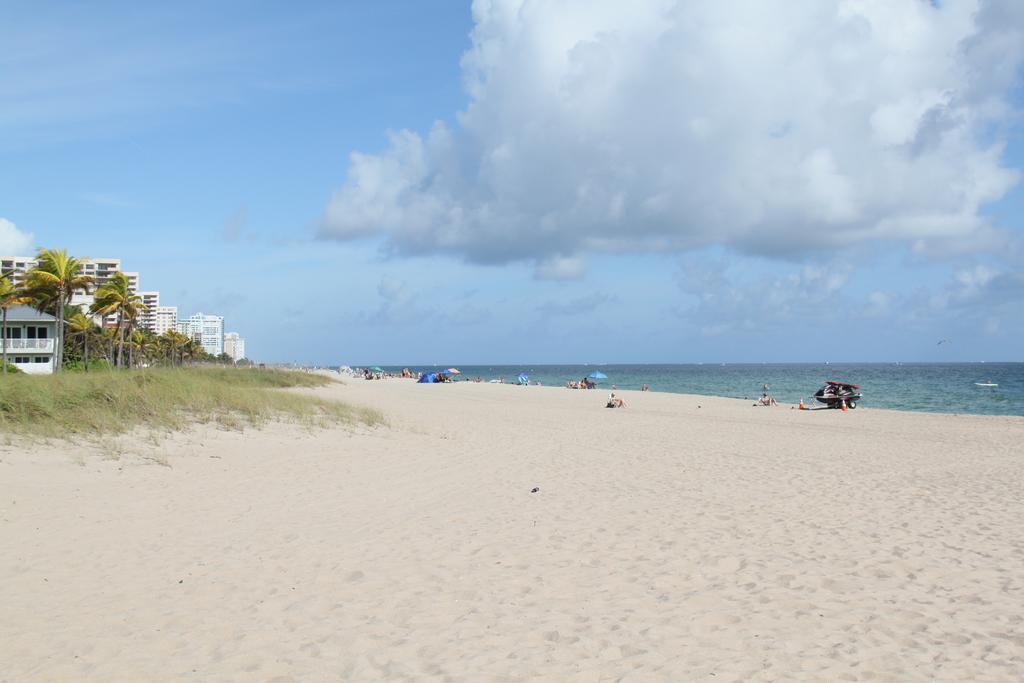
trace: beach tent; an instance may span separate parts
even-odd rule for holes
[[[435,383],[439,382],[439,378],[437,373],[425,373],[418,381],[418,383]]]
[[[596,371],[587,376],[589,377],[587,378],[596,380],[601,379],[608,379],[607,375],[599,371]]]

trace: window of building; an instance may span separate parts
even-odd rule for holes
[[[22,334],[21,336],[22,331],[20,327],[8,327],[6,333],[7,331],[7,339],[22,339]]]
[[[33,362],[36,363],[45,363],[50,362],[50,358],[43,356],[37,356],[33,358]]]
[[[29,363],[29,357],[25,356],[15,356],[13,360],[14,364],[20,364]]]

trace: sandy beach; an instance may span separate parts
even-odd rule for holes
[[[627,409],[603,409],[608,392],[482,384],[418,385],[406,380],[351,381],[314,392],[382,409],[388,427],[311,431],[282,423],[240,433],[207,427],[158,439],[133,437],[102,446],[10,441],[0,447],[0,680],[667,680],[936,680],[1011,681],[1024,676],[1024,418],[916,414],[860,408],[846,412],[752,407],[750,401],[622,391]]]

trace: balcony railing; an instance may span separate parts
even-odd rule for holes
[[[54,339],[50,338],[44,339],[6,339],[4,345],[8,353],[13,351],[50,352],[54,352]]]

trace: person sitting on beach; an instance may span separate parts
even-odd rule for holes
[[[648,384],[644,383],[642,386],[641,390],[642,392],[646,392],[650,390],[649,389]]]
[[[778,406],[777,401],[766,393],[763,393],[755,405],[764,406]]]
[[[615,396],[614,392],[612,392],[606,405],[607,408],[624,408],[625,404],[624,400]]]

